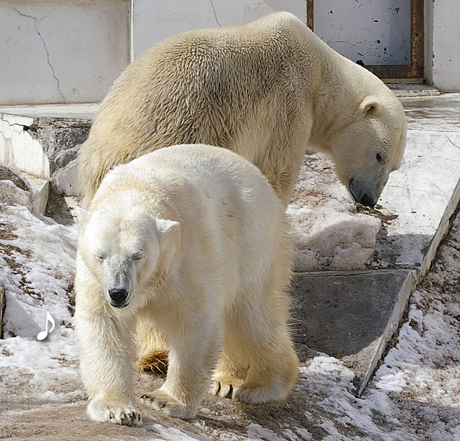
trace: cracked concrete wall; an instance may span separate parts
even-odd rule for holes
[[[38,1],[16,0],[0,1],[0,105],[63,103],[78,103],[99,102],[105,95],[113,82],[129,62],[129,26],[130,0],[44,0]]]
[[[133,0],[133,22],[132,31],[133,51],[132,55],[135,59],[150,47],[163,40],[178,33],[193,29],[226,26],[241,23],[246,23],[276,11],[286,10],[293,13],[306,24],[306,0],[248,0],[240,1],[218,0],[202,0],[198,1],[182,0],[167,1],[161,0]]]
[[[185,30],[245,23],[275,11],[284,10],[290,11],[306,22],[307,0],[241,0],[237,1],[219,0],[176,0],[172,1],[156,0],[0,0],[0,106],[63,103],[95,103],[101,101],[114,81],[130,61],[161,40]],[[456,0],[425,0],[426,79],[443,91],[460,91],[460,60],[455,47],[460,37],[460,2]],[[334,4],[338,6],[341,0],[315,0],[316,10],[315,21],[319,23],[316,16],[325,5]],[[379,38],[379,46],[385,41]]]

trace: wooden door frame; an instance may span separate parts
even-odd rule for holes
[[[411,0],[411,61],[410,65],[363,65],[369,70],[382,79],[418,79],[422,80],[424,76],[424,0]],[[307,0],[307,25],[310,29],[314,29],[314,0]]]

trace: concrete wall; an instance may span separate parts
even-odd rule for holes
[[[162,0],[133,0],[133,24],[132,28],[133,56],[135,58],[142,54],[145,50],[157,43],[173,35],[192,29],[225,26],[246,23],[276,11],[286,10],[293,13],[305,23],[307,14],[306,7],[306,0],[231,0],[201,0],[197,1],[183,0],[166,1]]]
[[[7,0],[0,3],[0,105],[59,103],[98,102],[103,98],[114,80],[129,62],[129,22],[130,0]]]
[[[50,164],[41,142],[33,137],[30,132],[25,129],[33,125],[33,118],[20,116],[0,114],[0,163],[8,164],[20,170],[42,178],[50,178]]]
[[[188,29],[219,26],[247,22],[277,10],[289,10],[306,22],[306,0],[105,0],[1,0],[0,8],[0,105],[21,105],[57,103],[84,103],[99,102],[105,95],[113,82],[128,63],[158,41]],[[458,46],[460,39],[460,0],[426,0],[426,79],[443,91],[460,91],[460,58]],[[346,55],[353,59],[361,57],[367,65],[378,48],[385,44],[389,48],[406,39],[402,33],[395,40],[393,31],[374,38],[375,24],[360,23],[359,9],[354,9],[355,0],[314,0],[315,9],[326,13],[324,20],[315,25],[319,34],[327,40],[333,37],[334,28],[347,25],[351,39],[342,45]],[[408,0],[391,0],[392,7],[383,11],[379,0],[370,0],[362,7],[375,8],[379,22],[385,20],[385,14],[392,13],[399,7],[402,20],[408,19],[401,9],[409,4]],[[379,60],[387,63],[400,60],[390,60],[397,51],[392,50],[388,60]],[[327,15],[329,6],[338,13]],[[407,57],[407,49],[403,48],[400,56]],[[359,27],[363,32],[355,33]]]
[[[427,81],[442,91],[447,92],[460,91],[460,0],[426,0],[425,7],[425,40],[426,44],[425,59],[425,72]]]

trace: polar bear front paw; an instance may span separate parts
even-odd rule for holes
[[[178,418],[185,419],[193,418],[195,415],[195,411],[191,409],[174,398],[164,391],[158,389],[156,391],[142,395],[140,398],[142,403],[146,405],[155,410],[160,411],[170,416]]]
[[[92,419],[99,422],[110,422],[122,425],[134,426],[135,425],[142,425],[142,419],[135,406],[108,402],[100,400],[94,400],[88,405],[87,412],[88,416]]]

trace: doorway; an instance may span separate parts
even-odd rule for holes
[[[382,79],[423,82],[423,0],[307,0],[307,25],[324,41],[338,52],[366,68]]]

